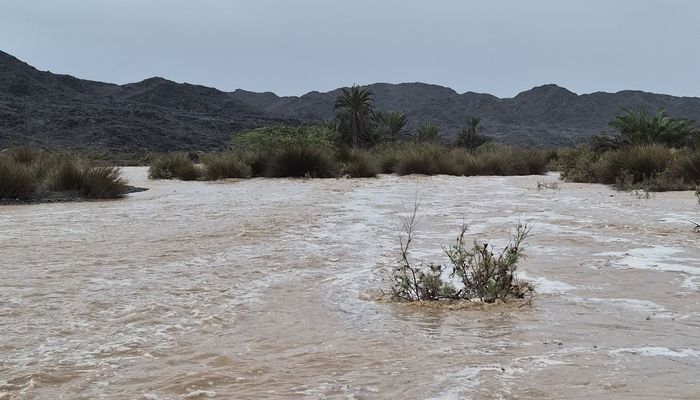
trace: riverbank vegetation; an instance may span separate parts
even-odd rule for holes
[[[518,175],[543,174],[553,153],[540,150],[521,149],[492,143],[484,134],[480,118],[468,117],[462,130],[449,141],[436,125],[425,121],[412,130],[408,129],[406,116],[398,111],[375,112],[372,93],[357,86],[342,90],[335,104],[335,118],[330,122],[314,125],[264,127],[234,134],[227,152],[202,156],[200,162],[184,153],[162,155],[152,159],[149,176],[154,179],[211,180],[228,178],[273,177],[299,177],[322,178],[339,177],[362,178],[375,177],[379,174],[395,173],[401,175],[418,174],[429,175],[442,174],[462,176],[483,175]]]
[[[27,148],[17,148],[0,153],[0,201],[7,202],[24,202],[65,201],[79,199],[112,199],[122,197],[129,189],[126,182],[120,175],[119,168],[91,163],[74,155],[63,153],[50,153]]]
[[[507,146],[491,144],[472,150],[436,144],[397,143],[366,149],[345,147],[335,148],[324,148],[299,144],[278,146],[263,150],[233,150],[226,152],[206,155],[201,158],[201,163],[197,163],[185,153],[176,153],[153,157],[148,174],[152,179],[213,180],[229,178],[279,177],[330,178],[334,177],[363,178],[375,177],[379,174],[409,175],[413,174],[432,175],[442,174],[460,176],[497,175],[523,175],[542,174],[546,172],[551,153],[546,151],[515,148]],[[300,126],[299,131],[306,129]],[[277,128],[264,128],[272,130]]]
[[[603,135],[594,137],[588,145],[573,149],[560,150],[553,168],[559,170],[563,179],[576,182],[613,184],[619,190],[641,189],[651,191],[692,190],[696,189],[700,183],[700,132],[694,123],[686,119],[669,117],[662,111],[652,115],[645,111],[627,110],[614,119],[609,125],[617,131],[614,135]]]

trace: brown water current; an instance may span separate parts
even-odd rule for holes
[[[313,180],[261,179],[210,183],[147,181],[145,168],[124,168],[129,183],[151,189],[114,201],[0,207],[0,399],[179,399],[184,398],[285,399],[700,399],[700,234],[694,234],[689,220],[700,220],[700,207],[691,192],[655,194],[649,199],[597,185],[562,183],[559,189],[537,190],[537,182],[550,177],[395,177]],[[419,192],[422,199],[415,256],[444,261],[439,245],[453,241],[463,220],[471,223],[471,232],[501,245],[518,220],[533,224],[521,277],[537,285],[532,307],[493,309],[487,311],[424,309],[374,301],[372,293],[382,286],[384,273],[397,257],[397,221]]]

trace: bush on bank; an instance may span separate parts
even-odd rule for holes
[[[48,153],[26,148],[8,150],[0,154],[0,200],[28,200],[42,197],[54,192],[72,193],[77,197],[92,199],[110,199],[122,197],[128,190],[126,182],[121,176],[118,168],[109,166],[93,166],[84,160],[71,155],[56,153]]]
[[[679,150],[669,148],[660,144],[630,146],[615,150],[597,153],[589,148],[569,149],[560,151],[554,168],[560,170],[562,178],[574,182],[611,184],[620,190],[643,189],[651,191],[694,190],[700,183],[700,150],[689,148]]]
[[[383,173],[434,175],[441,174],[459,176],[492,175],[526,175],[541,174],[547,171],[548,164],[547,151],[523,149],[491,144],[473,150],[429,143],[423,144],[407,143],[379,147],[372,149],[335,148],[326,146],[291,144],[265,149],[255,147],[202,156],[202,166],[195,165],[185,154],[169,154],[154,158],[148,174],[153,179],[211,180],[229,178],[270,177],[299,177],[322,178],[340,177],[367,178]]]

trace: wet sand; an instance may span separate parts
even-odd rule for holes
[[[145,168],[124,168],[130,184],[151,189],[114,201],[0,207],[0,399],[122,398],[161,399],[201,398],[480,399],[697,399],[700,394],[700,238],[687,221],[700,219],[700,207],[691,192],[655,194],[650,200],[599,185],[562,183],[559,190],[537,190],[537,182],[555,177],[396,177],[314,180],[260,179],[211,183],[147,181]],[[443,260],[439,245],[453,240],[463,220],[471,223],[471,232],[499,244],[518,220],[534,225],[520,276],[535,283],[537,292],[531,307],[478,310],[419,308],[373,301],[371,293],[381,287],[384,273],[396,258],[396,229],[398,218],[419,192],[422,198],[415,254],[431,260]]]

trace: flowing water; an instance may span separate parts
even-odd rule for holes
[[[558,190],[537,190],[537,181],[556,177],[382,177],[378,179],[279,180],[259,179],[215,183],[147,181],[145,168],[124,168],[131,183],[151,189],[116,201],[0,207],[0,399],[177,399],[181,398],[398,399],[700,399],[700,234],[694,234],[688,220],[700,219],[700,208],[691,192],[655,194],[650,199],[598,185],[563,183]],[[419,193],[421,198],[420,221],[416,236],[416,255],[440,261],[440,244],[453,241],[463,220],[471,223],[471,232],[499,244],[518,220],[534,226],[520,277],[533,281],[538,289],[531,307],[491,309],[487,311],[426,309],[372,300],[397,254],[396,229],[399,217]]]

